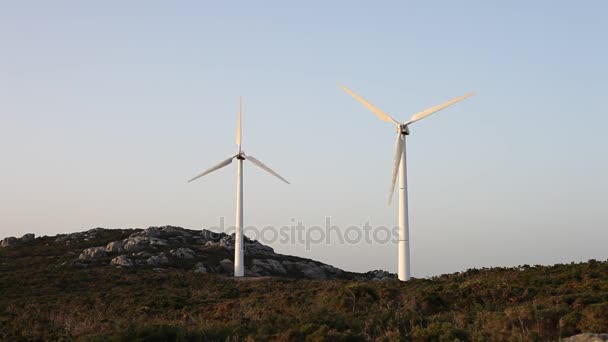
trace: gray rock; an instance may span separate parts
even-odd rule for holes
[[[35,240],[35,235],[31,233],[29,233],[24,235],[20,238],[12,237],[8,237],[0,241],[0,247],[11,247],[16,246],[22,243],[26,243],[31,242]]]
[[[149,244],[155,246],[167,246],[169,245],[168,241],[163,239],[157,238],[150,238],[149,240]]]
[[[327,279],[327,277],[323,269],[319,267],[316,265],[311,265],[311,263],[307,264],[303,263],[298,263],[298,267],[301,272],[306,276],[310,278],[317,279]]]
[[[231,260],[227,259],[226,259],[219,261],[219,264],[222,270],[227,273],[233,273],[234,271],[234,264]]]
[[[18,239],[14,237],[7,237],[0,242],[0,247],[10,247],[18,245]]]
[[[266,261],[272,268],[273,273],[282,274],[280,275],[285,275],[288,273],[287,272],[285,268],[279,261],[272,259],[267,259]]]
[[[195,252],[191,249],[182,247],[175,250],[170,250],[170,254],[178,258],[183,259],[190,259],[194,258],[195,254]]]
[[[166,264],[168,263],[168,259],[163,252],[157,256],[152,256],[147,259],[146,262],[149,265],[154,266]]]
[[[264,245],[257,241],[255,241],[251,242],[245,243],[245,253],[247,254],[260,255],[266,255],[270,256],[275,254],[274,250],[270,247]]]
[[[161,229],[158,227],[150,227],[142,231],[142,235],[144,235],[148,237],[159,237],[161,234]]]
[[[285,268],[279,261],[272,259],[260,260],[262,259],[253,259],[252,264],[251,271],[257,273],[261,275],[287,275],[287,272]]]
[[[137,235],[133,236],[133,233],[130,237],[124,240],[124,245],[123,247],[125,251],[132,252],[137,252],[143,250],[148,243],[149,243],[149,239],[146,237]]]
[[[231,236],[226,236],[219,240],[219,246],[223,247],[229,250],[234,250],[235,248],[234,244],[235,244],[234,238]]]
[[[148,252],[142,251],[143,252],[132,253],[133,258],[134,257],[141,258],[148,258],[152,256],[152,254]]]
[[[111,242],[106,245],[105,250],[107,252],[119,253],[124,251],[124,242],[120,241],[113,241],[115,242]]]
[[[182,228],[180,227],[166,226],[161,228],[162,232],[169,234],[175,235],[179,235],[187,237],[189,237],[193,234],[191,234]]]
[[[315,279],[327,279],[327,276],[322,268],[318,265],[313,262],[297,262],[283,261],[282,264],[291,272],[298,272],[302,273],[305,277]]]
[[[35,234],[29,233],[24,235],[18,240],[21,242],[30,242],[35,240]]]
[[[328,265],[324,264],[320,266],[325,272],[327,274],[329,274],[333,276],[339,277],[343,275],[344,271],[335,267]]]
[[[104,247],[92,247],[84,250],[82,252],[79,257],[80,260],[87,260],[101,258],[107,256],[106,252]]]
[[[587,333],[583,333],[566,338],[562,339],[562,341],[567,342],[599,342],[608,341],[608,333],[598,334]]]
[[[132,267],[133,265],[133,261],[126,256],[124,255],[120,255],[111,260],[111,265],[126,267]]]
[[[194,272],[197,273],[205,274],[207,273],[207,269],[206,268],[202,262],[200,262],[195,265]]]
[[[219,246],[219,242],[209,241],[207,241],[204,246],[207,247],[215,246]]]

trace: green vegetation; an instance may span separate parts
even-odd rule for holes
[[[105,232],[99,240],[67,246],[56,242],[51,238],[42,238],[29,245],[0,249],[0,340],[90,340],[94,341],[123,340],[169,341],[190,340],[350,340],[477,341],[541,341],[552,340],[582,332],[608,332],[608,262],[593,261],[578,264],[474,270],[404,283],[392,280],[382,282],[330,281],[278,278],[249,279],[240,281],[216,275],[202,275],[176,268],[160,272],[149,269],[119,269],[112,267],[75,267],[70,265],[83,248],[100,245],[124,237],[118,232]]]

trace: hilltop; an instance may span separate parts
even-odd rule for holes
[[[109,230],[100,228],[78,233],[36,238],[32,235],[2,240],[0,251],[0,340],[176,340],[320,340],[509,341],[547,341],[582,333],[608,333],[608,262],[592,260],[585,263],[473,270],[403,283],[395,280],[394,275],[381,271],[362,273],[347,272],[317,261],[279,254],[257,241],[246,240],[248,277],[244,280],[236,280],[230,276],[234,244],[230,235],[172,227],[153,227],[146,229]]]
[[[20,238],[10,237],[0,241],[0,247],[24,247],[14,252],[58,257],[63,261],[55,266],[63,268],[105,268],[114,267],[158,271],[179,270],[190,271],[201,274],[211,274],[231,276],[234,271],[234,234],[230,235],[204,230],[191,230],[173,226],[165,226],[142,229],[109,229],[97,228],[82,232],[35,239],[34,234],[27,234]],[[291,278],[369,280],[380,280],[397,277],[393,274],[379,270],[362,274],[345,271],[317,261],[293,256],[278,254],[270,247],[244,237],[245,251],[246,277],[278,276]]]

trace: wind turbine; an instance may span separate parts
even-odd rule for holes
[[[248,160],[257,166],[288,184],[290,183],[274,171],[253,156],[245,154],[241,147],[242,139],[242,128],[241,124],[242,118],[242,102],[239,96],[239,108],[237,121],[236,142],[238,149],[238,153],[233,156],[206,170],[187,182],[191,182],[232,163],[233,159],[237,158],[237,190],[236,213],[235,249],[234,268],[234,277],[244,277],[244,260],[243,237],[243,161]]]
[[[407,176],[406,153],[406,136],[409,135],[409,125],[426,117],[449,106],[475,94],[471,93],[455,98],[444,103],[424,110],[413,115],[408,121],[401,123],[396,120],[386,113],[376,107],[343,85],[340,85],[341,88],[366,107],[382,120],[386,122],[391,122],[396,125],[397,133],[396,147],[392,175],[392,181],[389,194],[389,207],[392,200],[397,176],[399,173],[399,205],[398,209],[399,225],[399,243],[398,266],[398,278],[402,281],[406,281],[410,279],[410,259],[409,236],[408,204],[407,193]]]

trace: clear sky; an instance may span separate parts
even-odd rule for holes
[[[393,153],[394,127],[379,120],[338,87],[341,82],[402,121],[410,114],[473,90],[477,95],[413,125],[408,139],[412,272],[417,277],[462,270],[473,267],[565,262],[608,258],[608,147],[606,98],[608,91],[607,3],[603,1],[301,1],[129,1],[7,1],[0,3],[0,235],[51,235],[99,227],[122,228],[172,224],[200,230],[217,224],[221,216],[234,223],[236,166],[231,166],[189,185],[185,180],[236,152],[234,133],[238,96],[244,96],[244,148],[293,182],[288,186],[248,164],[245,168],[245,224],[260,227],[290,225],[293,219],[307,225],[324,225],[326,215],[342,229],[370,221],[372,225],[397,225],[397,208],[386,206]],[[398,246],[361,243],[352,245],[322,244],[306,249],[303,244],[271,244],[279,252],[317,259],[348,270],[363,271],[380,268],[396,272]]]

